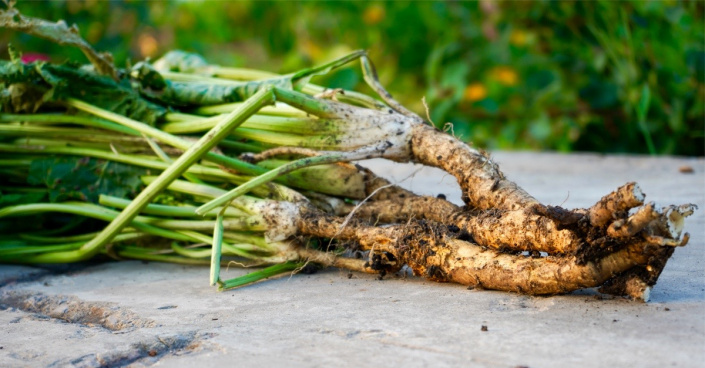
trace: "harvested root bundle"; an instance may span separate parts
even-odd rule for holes
[[[0,119],[0,149],[2,153],[3,191],[15,196],[0,211],[0,221],[12,221],[20,216],[34,216],[34,224],[62,226],[44,234],[32,234],[32,228],[17,227],[0,246],[0,261],[14,263],[75,262],[102,254],[119,259],[129,258],[211,265],[211,282],[227,289],[298,268],[307,263],[385,274],[409,266],[415,274],[432,280],[538,295],[557,294],[590,287],[602,287],[601,291],[645,300],[675,248],[687,244],[688,234],[683,232],[683,219],[694,212],[695,205],[658,207],[648,202],[636,183],[627,183],[589,208],[572,210],[543,205],[506,177],[488,155],[439,130],[395,101],[380,85],[365,52],[357,52],[323,66],[284,76],[212,66],[196,55],[173,51],[154,63],[141,62],[129,70],[94,68],[97,72],[68,65],[23,64],[17,60],[0,64],[4,89]],[[464,204],[462,208],[439,198],[417,196],[350,162],[374,157],[438,167],[458,179]],[[328,90],[309,83],[309,78],[356,59],[360,59],[365,79],[383,101],[352,91]],[[219,264],[231,260],[246,264],[274,265],[235,280],[220,281]],[[108,225],[87,221],[90,232],[81,232],[76,226],[87,218],[108,221]],[[48,212],[70,214],[59,222],[44,214]],[[22,17],[25,26],[44,22]],[[350,255],[365,252],[361,260]]]

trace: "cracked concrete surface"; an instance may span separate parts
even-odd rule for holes
[[[585,207],[627,181],[637,181],[649,199],[661,204],[694,202],[701,208],[685,223],[692,239],[686,247],[677,249],[653,290],[650,304],[599,296],[593,289],[556,297],[533,297],[492,291],[468,290],[458,285],[433,283],[412,277],[392,276],[380,281],[371,275],[355,274],[348,280],[347,272],[333,269],[313,274],[279,278],[220,294],[208,286],[207,268],[142,262],[68,265],[48,268],[0,265],[0,367],[46,366],[57,367],[142,366],[186,367],[223,365],[254,366],[266,365],[301,366],[401,366],[559,367],[570,366],[593,367],[699,367],[705,362],[705,167],[704,159],[536,153],[495,153],[494,157],[507,175],[545,203],[567,207]],[[446,194],[451,201],[459,202],[460,195],[453,178],[435,170],[423,169],[401,184],[423,194]],[[399,180],[407,177],[417,169],[410,165],[393,168],[383,160],[365,163],[384,176]],[[234,268],[224,271],[229,278],[248,271]],[[695,169],[692,174],[678,172],[683,165]]]

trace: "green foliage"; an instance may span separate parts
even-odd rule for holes
[[[0,101],[4,111],[19,112],[33,112],[46,102],[68,98],[75,98],[83,100],[90,98],[92,104],[100,107],[153,125],[166,113],[166,109],[144,99],[136,91],[131,88],[129,79],[124,79],[119,82],[95,74],[76,65],[55,65],[42,62],[36,62],[24,64],[18,60],[12,61],[0,60],[0,80],[4,86]],[[26,89],[31,89],[35,93],[27,93]]]
[[[36,6],[21,2],[16,6],[27,15],[78,23],[82,34],[99,50],[111,51],[120,67],[130,60],[157,57],[173,48],[200,53],[210,62],[227,66],[242,66],[274,71],[288,72],[323,62],[359,48],[368,49],[384,84],[398,100],[415,111],[424,114],[421,98],[426,96],[431,117],[440,128],[452,121],[454,133],[485,148],[577,150],[703,155],[705,138],[705,48],[703,2],[650,1],[646,2],[577,1],[535,1],[513,2],[274,2],[244,1],[218,2],[112,2],[55,1]],[[46,41],[7,31],[0,39],[15,44],[24,52],[42,52],[56,61],[83,58],[79,50],[53,45]],[[367,90],[356,67],[341,69],[315,82],[329,86]]]
[[[89,158],[65,157],[58,157],[32,160],[27,180],[28,184],[47,187],[50,202],[59,202],[69,200],[77,200],[97,203],[100,194],[110,195],[122,198],[133,196],[142,185],[140,176],[146,174],[146,170],[129,165],[108,161]]]

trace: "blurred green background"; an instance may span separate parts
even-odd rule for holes
[[[357,48],[368,49],[383,82],[399,101],[425,117],[422,96],[426,98],[432,119],[441,129],[453,123],[453,133],[483,148],[648,153],[704,156],[705,70],[704,2],[656,1],[614,2],[610,1],[432,2],[303,2],[219,1],[164,2],[76,0],[47,2],[21,1],[15,6],[27,15],[78,24],[82,35],[99,50],[112,51],[118,66],[147,57],[156,57],[173,48],[200,53],[213,63],[283,72],[290,72],[335,58]],[[12,32],[3,32],[0,38],[5,55],[7,42],[16,45],[21,51],[43,53],[57,63],[70,58],[85,60],[79,51],[61,47],[36,38]],[[356,65],[323,77],[318,83],[368,92]]]

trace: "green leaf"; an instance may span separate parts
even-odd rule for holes
[[[257,81],[223,84],[192,82],[177,82],[164,79],[155,67],[145,62],[140,62],[133,67],[131,73],[137,82],[142,95],[167,105],[186,107],[204,106],[244,101],[258,91],[262,86],[270,85],[286,89],[292,89],[291,76],[281,77]]]
[[[139,177],[146,174],[146,170],[129,165],[109,161],[90,158],[64,157],[45,158],[32,161],[28,178],[28,184],[45,186],[48,190],[50,203],[73,199],[96,203],[100,194],[104,194],[123,198],[134,194],[143,185]]]
[[[173,50],[168,52],[156,61],[154,63],[154,67],[159,70],[165,71],[164,70],[188,73],[199,73],[209,66],[206,60],[200,55],[179,50]]]
[[[198,72],[207,71],[208,65],[204,59],[198,55],[179,51],[169,53],[160,59],[152,67],[145,63],[138,63],[132,71],[133,75],[140,83],[142,94],[165,104],[185,107],[194,106],[204,106],[243,101],[253,95],[263,86],[273,86],[289,90],[295,89],[299,90],[314,76],[323,75],[363,55],[364,51],[357,51],[320,66],[302,70],[296,73],[274,78],[246,82],[222,84],[191,82],[177,82],[166,80],[163,87],[154,74],[161,70],[177,70],[181,72]]]
[[[0,61],[0,80],[6,83],[7,89],[10,93],[3,91],[2,103],[4,111],[21,112],[35,110],[47,101],[58,101],[68,98],[76,98],[105,109],[131,118],[152,125],[161,119],[166,113],[166,109],[141,97],[138,91],[132,88],[128,79],[123,79],[118,82],[109,77],[97,75],[89,69],[71,64],[55,65],[39,62],[23,64],[19,61]]]

